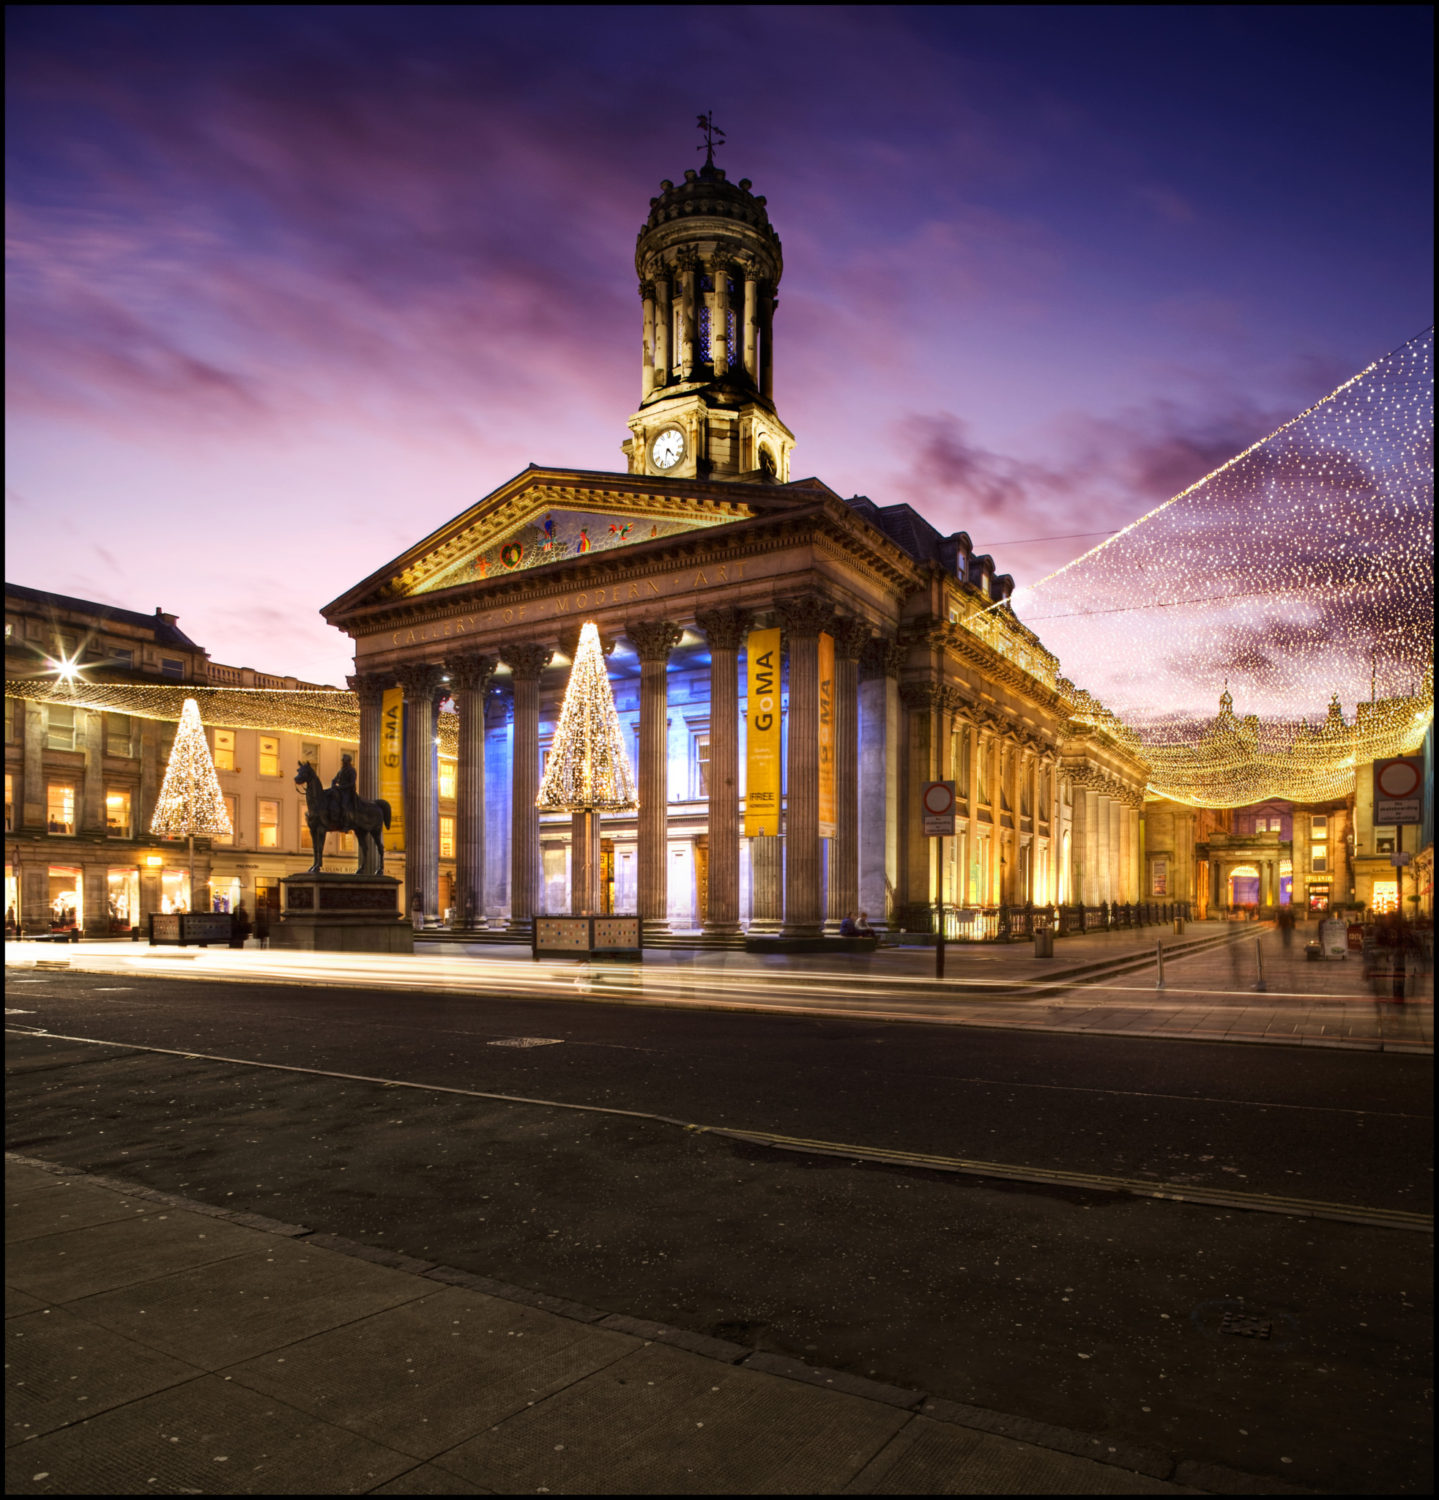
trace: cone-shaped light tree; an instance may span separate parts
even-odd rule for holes
[[[576,916],[599,912],[601,899],[599,872],[599,814],[633,811],[638,805],[633,774],[605,667],[597,626],[589,621],[582,627],[559,720],[535,805],[542,811],[572,812],[572,911]]]
[[[162,838],[187,837],[189,848],[190,910],[195,910],[193,843],[195,836],[231,836],[233,830],[203,728],[196,700],[186,698],[149,831]]]

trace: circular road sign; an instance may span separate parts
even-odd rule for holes
[[[1411,762],[1403,760],[1394,760],[1382,766],[1378,774],[1379,788],[1386,796],[1397,799],[1409,797],[1417,792],[1420,780],[1418,768]]]
[[[924,812],[933,816],[941,816],[951,813],[954,803],[954,796],[950,786],[943,782],[935,782],[926,786],[923,795]]]

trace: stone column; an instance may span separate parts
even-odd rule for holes
[[[598,914],[600,907],[600,813],[592,810],[573,812],[571,830],[571,914],[577,916]]]
[[[1076,786],[1074,793],[1075,834],[1073,842],[1076,864],[1076,900],[1085,907],[1098,905],[1101,900],[1097,866],[1098,856],[1098,838],[1099,798],[1097,792],[1086,786]]]
[[[650,395],[654,388],[655,380],[655,362],[654,339],[655,309],[654,282],[646,280],[640,283],[639,294],[642,300],[642,400]]]
[[[723,376],[728,371],[728,313],[729,309],[728,282],[729,263],[726,257],[716,256],[711,262],[712,277],[714,284],[714,294],[711,333],[711,351],[715,377]]]
[[[874,925],[888,925],[893,915],[894,895],[898,881],[898,816],[900,708],[897,677],[906,655],[905,648],[888,638],[873,638],[866,646],[861,659],[859,688],[860,722],[859,829],[859,904]]]
[[[822,852],[819,830],[819,685],[818,636],[828,628],[833,618],[833,605],[820,595],[807,594],[776,601],[776,609],[788,639],[789,671],[788,750],[786,772],[785,934],[797,937],[819,936],[824,912]]]
[[[676,263],[681,275],[680,330],[680,349],[682,378],[687,381],[693,379],[696,362],[696,300],[697,254],[692,246],[683,246],[677,254]]]
[[[1118,814],[1118,846],[1119,850],[1118,871],[1119,900],[1127,904],[1134,900],[1132,875],[1133,855],[1133,843],[1131,822],[1132,810],[1127,803],[1116,802]]]
[[[405,867],[407,915],[414,916],[416,892],[421,898],[421,926],[438,919],[438,785],[436,747],[438,706],[442,696],[441,669],[430,663],[411,663],[398,668],[396,674],[403,690],[406,716],[405,739]]]
[[[1124,900],[1122,892],[1122,873],[1123,865],[1120,838],[1122,806],[1118,798],[1111,795],[1109,799],[1109,829],[1108,846],[1110,870],[1110,903]]]
[[[366,800],[375,800],[379,797],[383,694],[393,681],[387,674],[360,674],[347,677],[347,685],[357,697],[360,709],[357,774],[357,797]]]
[[[668,816],[667,765],[667,733],[668,723],[667,674],[669,654],[682,635],[681,627],[669,621],[649,620],[626,624],[625,633],[635,645],[641,664],[639,738],[637,859],[638,913],[645,930],[668,932],[667,838]]]
[[[783,924],[783,841],[778,835],[759,835],[751,838],[751,919],[749,931],[753,933],[779,933]]]
[[[836,832],[831,844],[829,868],[828,918],[836,923],[859,907],[859,803],[858,799],[859,745],[859,658],[871,636],[871,626],[862,619],[848,618],[837,621],[833,629],[835,656],[834,715]]]
[[[753,257],[745,258],[743,266],[744,284],[742,359],[744,371],[751,384],[758,387],[759,375],[757,359],[758,317],[757,294],[757,272]]]
[[[905,926],[929,931],[931,914],[937,909],[939,888],[939,852],[934,839],[924,834],[920,799],[924,782],[936,779],[941,752],[939,726],[941,718],[939,685],[929,681],[901,682],[898,693],[904,710],[904,776],[901,790],[902,816],[905,827],[902,900]]]
[[[671,284],[669,274],[665,273],[656,278],[655,329],[654,347],[655,355],[654,387],[662,387],[670,384],[672,359],[671,344],[672,311],[671,306]]]
[[[539,678],[552,657],[552,648],[532,641],[506,650],[505,658],[512,671],[514,706],[512,766],[510,926],[517,934],[530,934],[540,901],[541,873],[539,842],[539,815],[536,803],[539,781]]]
[[[748,609],[726,608],[699,612],[696,623],[706,636],[710,651],[710,748],[708,825],[709,847],[709,893],[706,932],[723,935],[740,932],[740,878],[738,653],[754,618]]]
[[[445,661],[458,715],[458,744],[456,830],[456,883],[454,905],[461,928],[484,927],[485,809],[485,701],[487,688],[497,664],[494,658],[468,652],[450,657]]]
[[[492,690],[487,696],[485,715],[487,744],[485,763],[486,790],[484,808],[486,823],[485,844],[484,910],[487,920],[503,926],[508,917],[510,904],[512,791],[512,701]]]
[[[761,393],[767,399],[773,399],[772,331],[774,310],[777,306],[777,299],[767,285],[760,290],[760,319],[762,339],[760,354],[760,375]]]

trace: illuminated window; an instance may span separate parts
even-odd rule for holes
[[[279,848],[279,825],[280,819],[279,802],[272,800],[260,799],[258,804],[259,814],[259,848]]]
[[[991,803],[991,797],[989,783],[989,760],[988,747],[981,743],[978,759],[978,773],[977,800],[980,805],[988,807]]]
[[[107,837],[116,838],[128,838],[132,836],[131,813],[131,796],[128,790],[108,789],[105,796]]]
[[[15,700],[7,697],[5,701],[5,742],[9,744],[15,741],[16,734],[15,725],[16,721],[15,708]]]
[[[439,763],[439,795],[441,799],[453,800],[456,795],[457,771],[457,764],[453,761],[441,759]]]
[[[135,756],[135,738],[133,721],[129,715],[106,712],[104,716],[104,743],[105,754],[117,757],[128,758]]]
[[[215,729],[214,734],[214,762],[217,770],[231,772],[235,771],[235,730]]]
[[[46,747],[53,750],[73,750],[75,746],[75,711],[72,706],[50,704],[47,710],[47,724]]]
[[[75,834],[75,806],[76,794],[74,785],[52,784],[47,787],[47,830],[50,834],[71,835]]]
[[[1328,853],[1327,843],[1313,843],[1311,851],[1311,869],[1317,872],[1327,871],[1328,867],[1327,859]]]
[[[1317,837],[1328,833],[1328,819],[1327,815],[1314,815],[1311,819],[1311,831],[1313,835]]]
[[[14,827],[13,814],[13,776],[9,773],[5,774],[5,832],[12,832]]]
[[[259,774],[266,776],[280,776],[279,749],[279,738],[261,735],[259,739]]]
[[[711,310],[706,302],[698,310],[698,341],[699,347],[696,353],[697,363],[709,364],[712,358],[711,345]]]
[[[224,795],[223,799],[229,819],[232,830],[231,834],[215,836],[213,841],[218,844],[227,845],[234,845],[237,840],[239,831],[238,812],[238,797],[231,795]]]
[[[439,854],[441,858],[455,858],[455,818],[442,815],[439,819]]]
[[[693,736],[693,781],[695,789],[694,794],[695,798],[708,798],[709,792],[710,739],[709,733]]]
[[[1374,913],[1382,914],[1398,911],[1398,887],[1397,880],[1384,881],[1376,880],[1374,882],[1370,906]]]

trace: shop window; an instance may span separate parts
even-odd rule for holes
[[[439,819],[439,857],[448,859],[455,857],[455,818],[442,815]]]
[[[132,836],[131,810],[131,795],[128,790],[108,789],[105,796],[107,837],[116,838],[128,838]]]
[[[213,836],[213,843],[222,845],[231,846],[236,844],[239,834],[238,807],[238,796],[224,794],[223,799],[232,830],[230,834]]]
[[[72,706],[51,704],[47,710],[46,747],[53,750],[73,750],[75,746],[75,710]]]
[[[127,930],[138,921],[139,909],[139,878],[138,869],[109,869],[107,876],[107,913],[112,934]]]
[[[76,868],[58,867],[49,867],[48,874],[51,925],[53,930],[67,930],[84,926],[82,871]]]
[[[1310,884],[1308,888],[1308,907],[1311,912],[1323,912],[1329,909],[1331,888],[1329,884]]]
[[[1398,887],[1397,880],[1374,880],[1370,905],[1373,912],[1381,915],[1398,911]]]
[[[185,870],[163,869],[161,877],[161,911],[166,913],[186,912],[190,910],[190,890],[188,874]]]
[[[9,773],[5,774],[5,832],[14,832],[13,805],[13,776]]]
[[[47,787],[47,831],[51,834],[72,836],[75,832],[75,809],[76,793],[74,785],[52,784]]]
[[[273,776],[278,777],[281,773],[279,755],[279,738],[261,735],[259,739],[259,774],[263,776]]]
[[[692,742],[692,780],[694,788],[693,796],[700,799],[708,798],[710,790],[709,770],[710,764],[710,737],[708,733],[694,735]]]
[[[129,715],[108,712],[104,713],[104,753],[113,757],[130,758],[135,755],[134,732],[134,723]]]
[[[214,734],[213,760],[217,771],[234,772],[236,768],[235,761],[235,730],[215,729]]]
[[[454,800],[456,796],[457,776],[457,763],[451,760],[441,759],[439,763],[439,797],[448,800]]]
[[[280,803],[274,800],[260,799],[258,804],[259,814],[259,848],[279,848]]]
[[[161,657],[160,667],[162,675],[175,679],[181,679],[184,674],[184,664],[183,660]]]
[[[1328,848],[1327,843],[1314,843],[1311,849],[1311,869],[1317,872],[1328,871]]]

